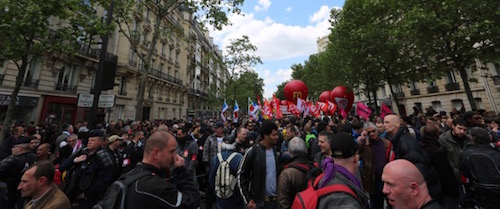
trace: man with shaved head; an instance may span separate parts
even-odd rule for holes
[[[396,159],[405,159],[413,163],[420,171],[423,175],[428,185],[431,196],[439,202],[444,201],[444,198],[441,191],[441,183],[439,177],[436,172],[431,163],[428,155],[422,149],[416,139],[411,136],[408,132],[406,126],[402,126],[400,121],[400,117],[396,115],[389,115],[384,118],[384,127],[390,136],[389,138],[393,146],[392,149],[394,153]]]
[[[430,196],[424,177],[417,167],[408,160],[400,159],[401,160],[396,160],[389,163],[385,166],[382,175],[382,180],[384,183],[383,192],[386,196],[389,204],[395,209],[441,209],[442,207],[435,201]]]
[[[144,152],[142,162],[138,163],[136,167],[125,175],[132,176],[142,172],[147,172],[149,174],[137,180],[129,187],[125,204],[125,209],[142,208],[199,208],[200,197],[198,191],[198,187],[194,181],[192,171],[186,169],[184,158],[176,153],[177,143],[175,137],[168,132],[158,131],[148,138],[144,147]],[[169,173],[172,167],[173,167],[173,173]]]

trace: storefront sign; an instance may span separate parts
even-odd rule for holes
[[[92,107],[93,103],[94,96],[93,94],[85,93],[80,93],[78,99],[77,107]],[[116,95],[100,95],[98,103],[98,108],[109,108],[114,106],[115,96]]]
[[[26,107],[35,107],[39,104],[38,103],[39,98],[37,97],[18,96],[17,96],[16,99],[16,104],[17,106]],[[11,100],[11,96],[9,95],[0,94],[0,106],[8,106]]]

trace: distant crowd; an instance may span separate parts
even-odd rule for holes
[[[111,197],[106,191],[114,181],[135,178],[131,184],[127,186],[122,208],[258,208],[363,208],[367,209],[398,208],[424,209],[443,208],[496,208],[500,203],[500,145],[499,115],[492,112],[461,111],[453,110],[449,114],[434,111],[430,106],[423,112],[414,107],[415,112],[409,116],[388,115],[384,117],[375,116],[367,120],[354,116],[343,118],[338,117],[302,118],[289,116],[282,119],[264,120],[241,118],[239,122],[224,122],[213,119],[197,120],[114,121],[95,125],[91,131],[84,120],[75,124],[15,123],[9,127],[10,131],[0,146],[0,208],[12,209],[59,208],[90,209]]]

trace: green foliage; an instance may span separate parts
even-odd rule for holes
[[[283,82],[277,86],[277,89],[275,93],[275,96],[281,100],[285,100],[286,98],[284,94],[284,87],[287,83],[289,81],[285,81]]]
[[[229,89],[233,89],[233,91],[229,91],[228,98],[234,98],[237,100],[241,110],[246,110],[248,97],[252,98],[254,101],[258,94],[262,99],[264,81],[256,72],[252,70],[247,70],[249,71],[242,72],[238,79],[229,86]],[[228,99],[228,104],[233,102],[229,102]]]
[[[0,38],[0,62],[9,60],[13,62],[17,68],[18,73],[13,91],[11,97],[16,98],[19,92],[28,65],[34,60],[43,57],[45,61],[54,61],[61,57],[71,57],[79,50],[81,45],[89,45],[96,44],[96,41],[99,36],[109,32],[108,28],[102,22],[95,9],[102,5],[107,5],[102,2],[97,0],[90,0],[85,3],[79,0],[46,0],[42,1],[28,0],[21,1],[15,0],[2,0],[0,3]],[[5,127],[9,127],[14,111],[13,112],[16,99],[12,99],[8,106],[6,116],[4,122]],[[0,134],[0,144],[5,134]],[[10,129],[4,129],[4,133],[8,132]]]

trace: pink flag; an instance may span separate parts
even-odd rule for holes
[[[384,103],[382,103],[381,108],[381,117],[383,118],[387,115],[392,113],[391,109]]]
[[[358,102],[356,106],[356,114],[363,118],[368,119],[372,111],[371,109],[367,107],[364,103]]]
[[[331,116],[332,114],[332,117],[337,109],[337,105],[335,103],[328,101],[328,109]]]

